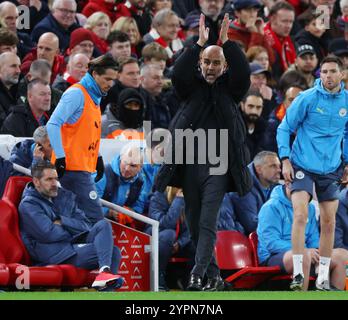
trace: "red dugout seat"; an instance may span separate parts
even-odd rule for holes
[[[6,262],[8,265],[10,272],[10,283],[14,283],[15,278],[19,275],[14,273],[19,265],[18,262],[22,263],[26,265],[31,265],[30,257],[21,239],[18,224],[18,213],[17,208],[20,202],[24,188],[28,182],[32,181],[32,177],[19,176],[9,177],[5,188],[2,201],[11,209],[12,215],[2,217],[0,213],[0,224],[2,219],[8,219],[8,225],[4,221],[4,225],[12,226],[12,240],[16,242],[15,248],[18,250],[13,249],[12,255],[5,251]],[[49,277],[47,277],[47,271],[58,273],[60,274],[60,279],[59,284],[55,284],[53,285],[72,287],[90,286],[96,277],[96,272],[79,268],[72,265],[54,265],[56,266],[38,267],[30,267],[30,274],[32,286],[35,282],[39,283],[40,278],[45,283],[49,283]],[[0,244],[0,252],[6,249]],[[1,242],[2,235],[0,235],[0,242]]]
[[[0,200],[0,247],[1,259],[0,263],[4,264],[8,267],[9,273],[8,285],[12,286],[16,284],[17,277],[24,273],[22,272],[28,272],[29,276],[30,286],[44,286],[57,287],[61,285],[62,279],[62,273],[57,266],[35,267],[25,267],[29,265],[29,257],[19,236],[18,223],[18,218],[17,214],[9,204],[3,200]]]
[[[258,237],[256,232],[252,232],[249,236],[249,240],[252,248],[254,262],[256,266],[259,266],[258,253],[257,255],[258,241]],[[273,281],[283,281],[281,280],[291,281],[292,279],[292,275],[288,274],[281,273],[280,267],[279,269],[279,274],[277,274],[273,276],[268,280]],[[311,281],[315,281],[315,279],[314,277],[310,277],[309,280]],[[272,267],[267,267],[270,268],[274,268]]]
[[[269,278],[279,273],[280,269],[279,267],[260,267],[254,264],[253,250],[249,239],[241,233],[236,231],[217,231],[217,239],[215,247],[215,252],[218,265],[221,270],[232,271],[233,273],[224,280],[231,284],[233,289],[247,289],[254,288]]]

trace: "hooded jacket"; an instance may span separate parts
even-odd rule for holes
[[[144,109],[145,102],[143,97],[141,93],[137,90],[133,88],[125,88],[120,92],[117,103],[110,105],[107,109],[105,113],[102,117],[102,137],[106,137],[111,134],[118,130],[135,129],[140,132],[144,131],[143,130],[143,123],[145,110]],[[130,110],[125,107],[125,103],[130,100],[134,102],[134,100],[140,103],[140,109],[137,111]]]
[[[76,200],[76,196],[71,192],[67,190],[59,188],[58,196],[50,200],[44,197],[37,191],[32,183],[28,183],[24,191],[22,200],[19,206],[20,231],[23,242],[35,264],[43,265],[52,264],[59,264],[63,262],[76,254],[73,246],[74,240],[79,239],[83,234],[87,234],[91,229],[91,224],[82,211],[77,207]],[[56,219],[61,220],[61,225],[53,224]]]
[[[240,197],[235,193],[228,193],[226,196],[230,199],[231,203],[234,208],[236,220],[242,227],[244,229],[244,233],[248,235],[256,230],[258,222],[259,217],[259,212],[263,204],[270,198],[271,192],[275,185],[270,186],[270,188],[266,190],[261,184],[257,176],[254,166],[253,162],[248,165],[253,181],[253,185],[249,193],[242,197]]]
[[[289,157],[292,163],[307,171],[318,174],[323,175],[334,172],[342,163],[342,152],[344,163],[348,163],[348,131],[346,127],[348,120],[348,94],[342,82],[340,92],[332,94],[325,90],[320,79],[317,79],[314,87],[299,94],[293,102],[291,108],[288,109],[285,117],[277,129],[277,139],[279,155],[280,158]],[[296,138],[290,150],[290,135],[296,132]],[[343,153],[342,151],[342,139],[343,140]]]
[[[262,207],[259,214],[259,220],[257,229],[258,241],[258,255],[260,263],[263,263],[273,255],[291,250],[292,246],[291,239],[291,234],[293,219],[293,210],[291,202],[287,197],[284,190],[284,186],[279,185],[273,189],[270,200],[265,203]],[[308,218],[305,230],[305,248],[319,248],[319,230],[316,218],[314,205],[310,203],[308,207]]]

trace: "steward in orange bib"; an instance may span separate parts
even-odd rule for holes
[[[96,182],[103,176],[104,166],[102,158],[99,154],[99,150],[101,135],[101,113],[99,105],[101,99],[108,91],[112,87],[113,82],[116,78],[118,65],[111,57],[106,56],[102,56],[89,62],[89,70],[80,82],[70,87],[64,94],[47,124],[47,129],[53,150],[52,161],[55,164],[60,181],[63,187],[75,193],[77,197],[77,201],[79,208],[83,210],[90,220],[95,223],[99,220],[103,219],[103,214],[93,179],[91,174],[97,171]]]

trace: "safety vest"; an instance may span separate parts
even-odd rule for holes
[[[83,111],[78,121],[73,124],[69,124],[65,123],[61,128],[61,133],[63,146],[66,158],[66,170],[75,171],[86,171],[91,173],[96,171],[96,165],[99,151],[101,135],[101,112],[99,106],[96,105],[86,90],[81,84],[78,83],[71,86],[71,88],[75,87],[81,89],[84,96],[84,104]],[[56,158],[54,154],[52,156],[52,162],[54,163]]]

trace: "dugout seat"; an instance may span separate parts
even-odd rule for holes
[[[226,230],[217,232],[217,238],[215,248],[215,253],[218,265],[221,270],[225,272],[226,270],[233,273],[225,278],[225,281],[231,284],[232,289],[249,289],[254,288],[276,274],[279,274],[280,268],[278,267],[260,267],[255,264],[252,247],[248,237],[241,233],[236,231],[229,231]]]
[[[25,275],[25,272],[29,272],[30,286],[42,286],[57,287],[61,285],[62,279],[62,273],[57,266],[35,267],[30,267],[26,268],[29,264],[29,256],[19,236],[18,221],[17,212],[14,212],[12,207],[8,203],[3,200],[0,200],[0,263],[5,264],[9,272],[9,277],[6,285],[13,286],[16,284],[16,280],[21,274]]]
[[[253,253],[253,258],[255,266],[259,266],[258,253],[257,255],[258,241],[258,237],[256,232],[252,232],[249,236],[250,245],[251,245]],[[279,267],[279,272],[267,280],[272,281],[270,282],[289,281],[289,283],[292,279],[292,275],[288,274],[285,274],[281,272],[280,268]],[[315,281],[315,278],[311,276],[308,281]],[[267,267],[270,268],[274,268],[272,267]]]
[[[18,176],[13,176],[7,181],[2,200],[11,209],[12,215],[9,219],[9,224],[13,232],[13,237],[16,244],[13,250],[13,256],[8,257],[7,262],[20,262],[26,265],[31,265],[30,257],[21,239],[19,230],[18,215],[17,209],[21,199],[24,188],[28,182],[32,181],[32,177]],[[36,278],[39,283],[40,276],[45,283],[49,283],[49,281],[46,270],[51,270],[53,269],[60,273],[60,281],[58,286],[73,287],[90,286],[93,282],[97,274],[93,271],[87,270],[70,265],[59,265],[43,267],[30,267],[31,272]],[[15,270],[20,265],[17,263],[8,264],[11,276],[10,283],[13,283],[13,281],[18,275],[15,274]],[[0,220],[6,217],[1,217],[0,213]],[[31,280],[32,286],[35,283]],[[2,249],[0,243],[0,252]],[[0,234],[0,242],[2,237]],[[29,275],[32,279],[32,274]]]

